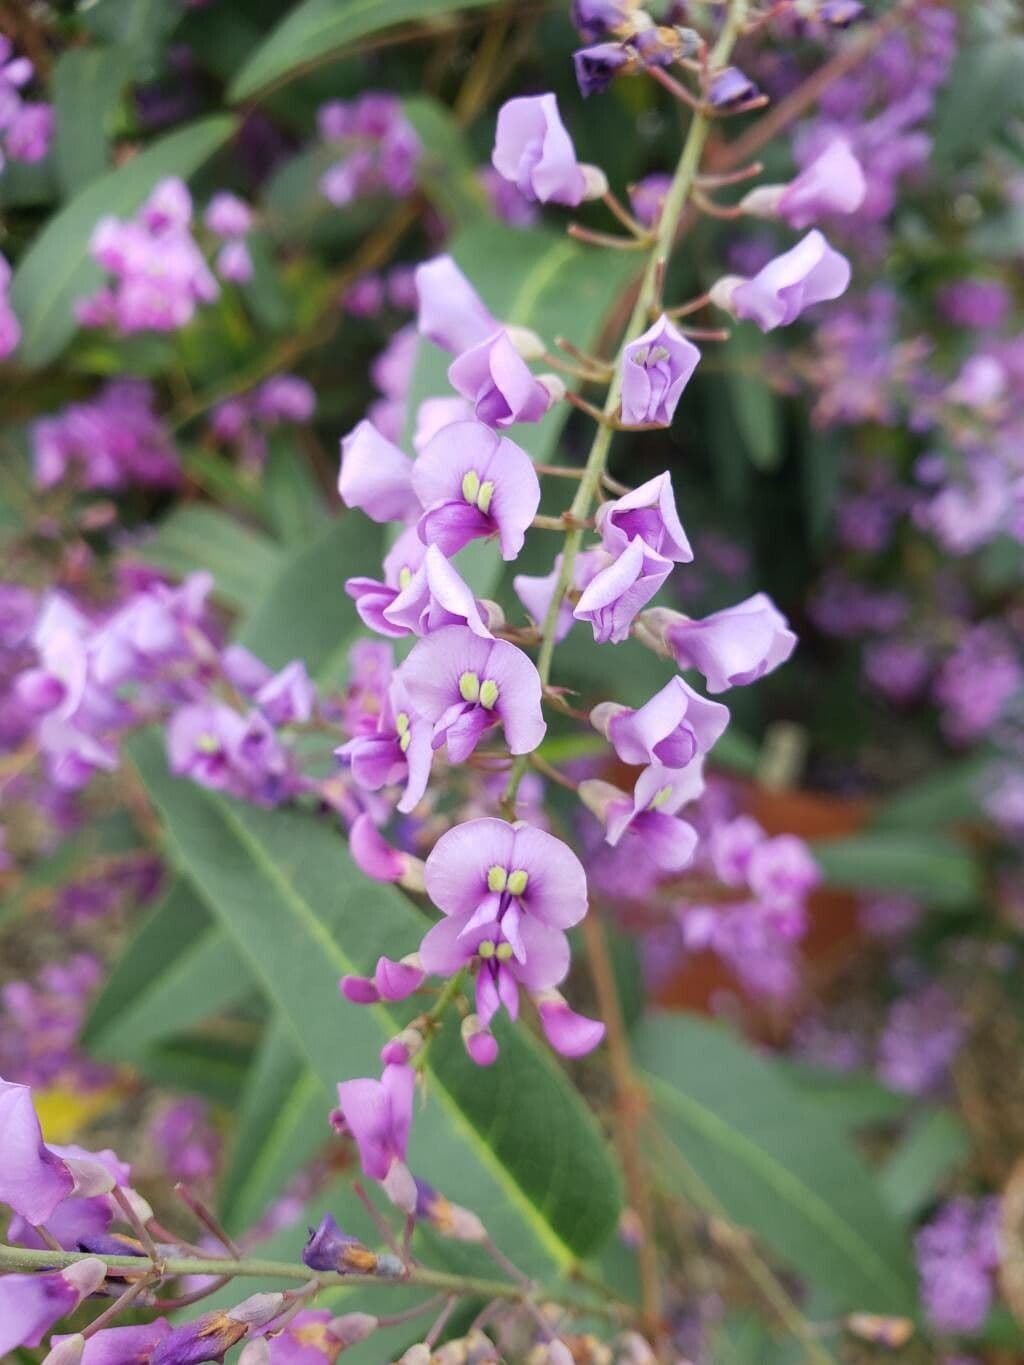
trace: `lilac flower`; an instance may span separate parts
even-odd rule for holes
[[[0,1137],[4,1156],[0,1171],[0,1203],[5,1204],[31,1224],[44,1224],[61,1203],[73,1193],[76,1181],[70,1168],[43,1143],[39,1122],[28,1087],[0,1080]]]
[[[539,215],[536,204],[527,199],[516,186],[508,182],[489,165],[484,165],[477,172],[477,179],[487,198],[491,210],[498,219],[514,227],[530,227],[537,221]]]
[[[448,626],[420,641],[402,666],[401,676],[415,710],[433,725],[433,748],[447,744],[449,762],[462,763],[473,751],[486,730],[499,723],[502,727],[511,754],[529,753],[539,745],[547,729],[541,711],[541,682],[533,662],[520,650],[506,641],[483,639],[463,626]]]
[[[204,787],[239,794],[238,754],[246,732],[246,720],[234,709],[222,703],[195,704],[181,708],[172,716],[167,729],[167,750],[169,767],[173,773],[189,777]]]
[[[507,101],[499,111],[492,163],[500,175],[516,185],[527,199],[576,206],[585,199],[599,197],[606,192],[607,185],[600,171],[578,164],[573,143],[561,120],[555,95],[550,93],[539,96],[518,98]]]
[[[154,411],[154,393],[149,384],[137,380],[126,379],[109,382],[93,400],[69,405],[59,415],[34,422],[30,432],[36,485],[47,489],[74,474],[85,488],[116,490],[132,486],[175,487],[180,477],[179,461],[169,436]]]
[[[651,549],[638,534],[615,559],[593,577],[582,593],[573,611],[576,619],[590,622],[596,643],[616,643],[626,639],[635,616],[665,583],[672,570],[672,561]]]
[[[244,284],[250,281],[254,274],[254,266],[248,247],[244,241],[232,240],[224,244],[216,256],[216,270],[222,279],[230,283]]]
[[[481,608],[468,586],[435,544],[428,546],[420,564],[389,605],[383,608],[381,615],[395,633],[425,636],[450,625],[466,625],[474,634],[486,639],[493,638]]]
[[[578,859],[566,845],[545,832],[526,825],[485,818],[458,825],[440,838],[426,861],[425,878],[428,895],[445,917],[426,934],[419,951],[424,971],[448,977],[471,961],[477,960],[476,1012],[485,1031],[502,1004],[513,1019],[517,1017],[519,985],[532,992],[550,989],[563,981],[569,966],[569,946],[564,930],[583,919],[587,908],[586,876]]]
[[[425,976],[419,954],[415,953],[396,961],[384,956],[379,957],[372,978],[346,975],[338,985],[346,999],[359,1004],[375,1003],[381,1000],[396,1002],[407,998],[419,989]],[[356,824],[368,821],[369,817],[361,816]],[[351,838],[355,839],[356,831],[354,825]],[[400,859],[406,855],[394,854]]]
[[[333,101],[322,106],[318,113],[318,129],[325,140],[343,142],[346,146],[346,155],[323,175],[320,182],[321,193],[334,205],[342,207],[359,198],[378,193],[387,193],[397,197],[407,196],[414,189],[421,148],[419,137],[404,114],[400,100],[388,92],[369,92],[352,102]]]
[[[556,556],[551,572],[543,576],[516,575],[513,580],[514,589],[522,604],[535,623],[541,624],[545,621],[561,571],[562,555]],[[611,559],[603,550],[587,550],[577,554],[573,564],[571,588],[581,592]],[[557,643],[567,635],[573,624],[573,605],[567,594],[560,604],[554,638]]]
[[[542,1028],[549,1043],[561,1055],[576,1058],[587,1054],[600,1044],[605,1034],[605,1026],[602,1022],[590,1019],[573,1011],[568,1005],[561,993],[551,987],[536,994],[534,998]]]
[[[701,697],[679,677],[673,679],[637,711],[613,702],[601,703],[590,712],[591,725],[608,739],[623,762],[635,765],[659,764],[668,768],[685,768],[696,755],[707,753],[724,731],[728,723],[729,713],[727,707]]]
[[[249,206],[235,194],[225,191],[221,191],[212,197],[204,214],[204,222],[208,229],[216,235],[227,239],[243,237],[252,229],[252,212]]]
[[[704,786],[701,759],[696,759],[684,769],[673,769],[654,764],[644,770],[638,778],[631,798],[617,788],[599,779],[586,779],[579,787],[579,798],[604,825],[606,842],[615,848],[627,837],[635,857],[665,872],[679,872],[691,862],[697,845],[697,831],[676,814],[682,807],[700,795]]]
[[[696,668],[703,674],[712,693],[722,692],[733,686],[750,684],[772,671],[788,659],[796,644],[796,638],[784,617],[765,594],[758,593],[738,604],[697,621],[664,609],[655,609],[647,614],[640,627],[645,638],[649,632],[671,654],[681,668]]]
[[[376,522],[409,521],[418,511],[417,498],[412,485],[412,461],[397,447],[384,437],[369,421],[363,420],[341,441],[342,458],[338,481],[338,492],[346,506],[358,508]]]
[[[385,1263],[384,1269],[398,1275],[402,1267],[395,1256],[378,1256],[355,1238],[343,1232],[330,1214],[326,1214],[316,1229],[310,1229],[309,1236],[302,1253],[303,1263],[312,1270],[334,1272],[340,1274],[369,1274],[382,1273],[381,1262]]]
[[[138,1326],[116,1327],[102,1329],[84,1343],[84,1349],[80,1359],[80,1365],[148,1365],[155,1347],[173,1330],[165,1318],[158,1318],[148,1323]],[[51,1339],[55,1345],[73,1338],[56,1336]]]
[[[189,1182],[209,1179],[216,1173],[221,1146],[220,1135],[210,1122],[208,1106],[194,1095],[176,1100],[161,1107],[149,1127],[149,1136],[158,1151],[163,1167],[174,1180]]]
[[[412,439],[413,448],[420,453],[433,436],[446,427],[456,422],[461,422],[473,419],[473,406],[460,396],[427,398],[417,408],[415,428]]]
[[[217,1310],[174,1328],[160,1341],[149,1360],[147,1365],[201,1365],[212,1360],[222,1359],[231,1348],[249,1335],[250,1329],[264,1326],[281,1313],[287,1302],[282,1293],[265,1293],[252,1296],[230,1310]]]
[[[1000,1260],[999,1237],[999,1205],[996,1199],[974,1200],[961,1196],[946,1202],[937,1213],[915,1236],[915,1249],[926,1312],[934,1329],[941,1333],[972,1335],[981,1329],[992,1305],[995,1293],[995,1276]]]
[[[564,395],[564,386],[556,376],[535,377],[516,349],[506,330],[501,330],[459,355],[448,369],[448,379],[457,392],[472,403],[476,419],[492,427],[504,427],[519,422],[539,421],[557,399]]]
[[[597,528],[605,548],[612,555],[621,555],[638,536],[651,551],[671,561],[687,563],[693,561],[693,552],[678,516],[670,473],[666,471],[619,498],[601,504],[597,514]]]
[[[644,227],[653,227],[660,217],[664,201],[671,184],[671,176],[663,173],[655,172],[646,176],[635,185],[630,186],[630,203],[634,215]]]
[[[415,526],[409,526],[402,532],[383,561],[384,581],[363,576],[346,579],[345,591],[355,601],[358,614],[364,623],[377,633],[399,639],[409,633],[428,633],[425,629],[414,631],[411,623],[396,623],[386,614],[400,596],[405,596],[422,566],[428,551]],[[432,602],[422,604],[416,624],[422,623],[425,610],[429,622],[437,608]],[[408,598],[402,605],[408,607]]]
[[[622,385],[621,422],[630,427],[670,425],[680,398],[700,359],[700,350],[682,335],[664,314],[646,332],[625,346],[622,358]]]
[[[877,1069],[882,1080],[893,1089],[916,1095],[928,1094],[942,1084],[963,1040],[963,1025],[948,994],[939,984],[933,984],[897,1001],[890,1009],[879,1044]]]
[[[839,137],[829,143],[789,184],[761,186],[747,193],[740,205],[746,212],[757,216],[781,219],[799,231],[830,215],[855,213],[864,201],[867,185],[863,170],[846,138]]]
[[[89,1257],[59,1272],[48,1273],[8,1274],[0,1277],[0,1354],[7,1354],[23,1346],[36,1347],[57,1321],[75,1311],[80,1304],[103,1284],[106,1274],[106,1263],[95,1257]]]
[[[353,780],[362,788],[372,791],[405,782],[405,790],[397,805],[399,812],[410,813],[423,797],[429,780],[433,749],[433,724],[414,707],[404,674],[396,673],[391,679],[383,704],[372,718],[373,728],[358,734],[334,753],[350,763]]]
[[[445,427],[427,443],[412,469],[412,486],[424,510],[418,526],[423,542],[435,544],[448,557],[476,538],[498,535],[503,559],[514,560],[522,549],[526,531],[536,514],[540,500],[540,486],[530,457],[517,445],[479,422],[464,422]]]
[[[407,856],[392,848],[378,831],[370,815],[363,813],[356,818],[349,832],[349,849],[353,859],[364,874],[378,882],[400,882],[406,874]]]
[[[473,287],[451,257],[445,253],[415,268],[415,278],[418,303],[417,329],[419,334],[443,349],[458,355],[492,337],[502,326],[491,314]]]
[[[622,36],[629,31],[640,0],[573,0],[571,14],[572,22],[585,42],[593,42],[610,34]]]
[[[772,260],[750,279],[734,276],[723,276],[709,292],[714,303],[739,318],[753,321],[764,333],[792,323],[809,307],[819,302],[835,299],[844,293],[850,281],[850,263],[829,245],[821,233],[815,229],[787,252]]]
[[[364,1173],[369,1177],[382,1183],[392,1201],[410,1213],[415,1210],[416,1200],[415,1184],[405,1164],[411,1125],[415,1078],[412,1068],[406,1065],[386,1065],[379,1081],[366,1077],[338,1084],[339,1107],[345,1126],[355,1139]]]
[[[299,424],[308,422],[313,415],[316,405],[315,391],[309,382],[295,375],[278,374],[264,381],[255,392],[253,402],[253,411],[256,418],[268,426],[286,422]]]

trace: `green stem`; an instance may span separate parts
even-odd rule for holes
[[[437,1025],[448,1006],[461,993],[467,974],[467,968],[462,968],[448,981],[432,1006],[422,1017],[422,1025],[424,1033],[423,1045],[413,1058],[412,1065],[419,1070],[424,1066],[432,1039]]]
[[[672,251],[683,213],[693,189],[711,122],[700,112],[693,115],[676,170],[661,212],[656,238],[651,248],[632,313],[626,327],[602,411],[605,420],[596,431],[580,483],[570,508],[570,515],[576,522],[585,522],[590,515],[605,469],[613,435],[612,423],[620,403],[622,380],[621,353],[626,344],[648,326],[651,309],[657,298],[659,282]],[[543,625],[537,666],[543,686],[549,683],[559,611],[571,584],[575,561],[582,543],[583,529],[575,526],[565,534],[561,568]],[[728,16],[710,56],[711,68],[722,65],[727,59],[745,23],[748,0],[730,0]],[[508,814],[514,815],[516,796],[529,759],[524,754],[515,760],[501,804]]]
[[[406,1275],[393,1279],[355,1274],[313,1273],[305,1265],[271,1260],[206,1257],[170,1257],[157,1262],[157,1267],[165,1277],[206,1276],[292,1281],[306,1283],[315,1279],[319,1290],[343,1287],[355,1289],[413,1285],[459,1295],[521,1302],[531,1294],[526,1286],[486,1277],[466,1276],[415,1266]],[[63,1252],[0,1245],[0,1272],[28,1272],[61,1269],[94,1256],[88,1252]],[[547,1288],[539,1291],[546,1300],[561,1303],[573,1311],[617,1321],[629,1316],[613,1306],[548,1293]],[[119,1255],[100,1255],[110,1270],[145,1273],[151,1266],[146,1257]]]

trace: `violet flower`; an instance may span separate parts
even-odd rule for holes
[[[310,1229],[308,1239],[302,1253],[302,1261],[310,1270],[346,1274],[379,1274],[387,1271],[396,1276],[402,1272],[402,1266],[396,1257],[389,1255],[379,1256],[356,1239],[341,1230],[332,1215],[326,1213],[316,1229]],[[383,1272],[381,1262],[385,1263]]]
[[[59,1272],[44,1273],[6,1274],[0,1277],[0,1356],[24,1346],[36,1347],[56,1322],[74,1312],[80,1304],[103,1284],[106,1276],[106,1264],[98,1258],[88,1257]]]
[[[477,419],[491,427],[505,427],[518,422],[534,422],[540,420],[552,405],[564,396],[565,387],[555,375],[535,376],[516,349],[506,330],[502,329],[459,355],[449,367],[448,379],[457,392],[471,403]]]
[[[638,534],[629,543],[619,556],[596,574],[581,594],[573,612],[574,618],[591,623],[596,643],[617,643],[627,639],[634,617],[658,591],[670,575],[673,565],[671,560],[652,550]]]
[[[73,1193],[76,1181],[69,1167],[49,1150],[44,1143],[29,1087],[0,1080],[0,1147],[3,1151],[3,1160],[0,1164],[0,1201],[31,1224],[44,1224],[59,1205]]]
[[[409,526],[400,535],[383,561],[384,581],[364,577],[352,577],[345,581],[345,591],[354,601],[360,618],[368,628],[379,634],[394,638],[400,638],[410,633],[411,626],[393,623],[385,613],[408,588],[423,563],[427,550],[415,526]]]
[[[710,693],[719,693],[733,686],[752,683],[786,662],[795,647],[796,637],[785,619],[766,594],[758,593],[738,604],[697,621],[663,608],[646,613],[640,627],[641,638],[650,637],[671,654],[681,668],[696,668],[705,676]]]
[[[147,1365],[156,1347],[173,1330],[165,1318],[158,1318],[144,1325],[113,1327],[100,1330],[85,1342],[79,1365],[137,1365]],[[55,1346],[75,1339],[64,1336],[54,1336],[50,1341]]]
[[[172,1329],[157,1345],[146,1365],[200,1365],[223,1358],[230,1349],[249,1335],[250,1329],[265,1326],[281,1313],[288,1303],[283,1294],[271,1292],[254,1295],[229,1310],[218,1310],[208,1313]]]
[[[0,252],[0,360],[6,359],[16,348],[21,336],[21,328],[9,300],[9,288],[11,277],[10,265]]]
[[[605,827],[605,841],[615,848],[627,837],[635,856],[665,872],[679,872],[692,861],[698,839],[696,830],[677,815],[678,810],[701,795],[704,787],[702,763],[699,757],[683,769],[674,769],[655,764],[645,769],[638,778],[631,797],[610,784],[598,779],[586,779],[579,787],[580,799]]]
[[[463,398],[456,396],[442,396],[425,399],[420,404],[416,413],[412,444],[415,451],[420,453],[433,436],[451,424],[473,419],[473,406]]]
[[[585,42],[594,42],[608,35],[621,36],[631,28],[631,22],[639,7],[639,0],[573,0],[571,11],[571,21]]]
[[[638,536],[650,550],[673,562],[688,563],[693,560],[693,552],[678,515],[670,473],[666,471],[623,496],[601,504],[597,512],[596,527],[608,554],[621,555]]]
[[[415,279],[418,304],[417,329],[419,334],[443,349],[458,355],[484,341],[500,329],[501,324],[492,315],[450,255],[444,254],[416,267]]]
[[[345,1125],[357,1144],[363,1171],[368,1177],[381,1182],[393,1203],[410,1213],[414,1212],[416,1204],[415,1183],[405,1164],[412,1118],[415,1076],[411,1066],[390,1064],[384,1067],[381,1079],[360,1078],[338,1084],[339,1109]]]
[[[304,724],[311,719],[316,699],[316,689],[308,675],[305,664],[300,660],[295,660],[265,682],[257,692],[255,700],[269,720],[276,726],[295,723]]]
[[[697,755],[706,754],[717,741],[728,725],[729,711],[724,705],[706,699],[692,689],[682,678],[675,677],[637,711],[613,701],[602,703],[591,709],[590,720],[595,729],[607,738],[623,762],[634,765],[660,764],[668,768],[685,768]]]
[[[606,1030],[603,1022],[591,1019],[572,1010],[559,991],[549,988],[535,994],[534,999],[541,1025],[548,1043],[561,1055],[576,1058],[587,1054],[597,1047],[603,1039]]]
[[[226,239],[244,237],[252,228],[252,212],[248,204],[232,192],[220,191],[212,197],[204,213],[204,222],[207,228],[216,235]]]
[[[573,143],[561,120],[555,94],[548,93],[540,96],[515,98],[506,102],[499,111],[492,163],[500,175],[517,186],[526,198],[544,203],[553,202],[568,206],[576,206],[585,199],[601,197],[607,190],[607,182],[598,168],[578,164]]]
[[[511,754],[532,753],[547,732],[541,709],[541,682],[535,666],[525,653],[507,641],[482,639],[465,626],[448,626],[420,640],[400,669],[400,676],[415,710],[433,725],[433,748],[447,744],[449,762],[463,763],[488,729],[500,723]]]
[[[404,782],[406,787],[396,806],[401,813],[410,813],[422,798],[429,781],[433,750],[433,724],[415,708],[403,674],[397,672],[392,676],[383,704],[373,719],[373,729],[359,734],[336,750],[334,754],[350,762],[353,780],[365,790],[374,791]]]
[[[622,357],[621,422],[627,427],[669,426],[680,398],[700,359],[700,350],[682,335],[669,319],[663,314],[648,330],[625,346]]]
[[[511,825],[502,820],[485,817],[454,827],[440,838],[426,861],[425,878],[428,895],[446,917],[428,931],[420,947],[421,964],[427,973],[449,977],[472,960],[478,963],[476,1002],[480,1024],[485,1031],[502,1004],[514,1020],[518,1014],[520,984],[533,993],[559,985],[569,970],[570,951],[564,930],[581,921],[587,910],[586,876],[577,856],[562,842],[547,833],[524,824]]]
[[[781,219],[797,230],[802,230],[828,215],[854,213],[863,203],[868,188],[863,170],[848,141],[841,136],[832,141],[788,184],[759,186],[748,193],[739,204],[743,210],[756,216]]]
[[[388,844],[377,828],[369,814],[363,813],[355,819],[349,832],[349,850],[353,859],[362,872],[373,880],[381,882],[404,882],[408,878],[410,864],[416,861]]]
[[[573,55],[574,68],[579,91],[584,98],[605,92],[617,75],[631,74],[637,70],[637,57],[623,42],[605,41],[576,50]]]
[[[550,572],[542,576],[516,575],[513,579],[513,587],[521,603],[535,623],[542,625],[546,619],[561,571],[562,555],[558,554]],[[577,553],[573,564],[571,588],[581,592],[600,571],[608,565],[610,558],[601,548]],[[567,593],[560,605],[554,635],[557,644],[567,635],[573,624],[573,605]]]
[[[428,442],[412,468],[412,486],[424,510],[418,526],[423,543],[435,543],[444,555],[451,556],[476,537],[498,536],[504,560],[517,558],[540,502],[540,487],[531,458],[517,445],[479,422],[462,422],[444,428]]]
[[[736,66],[728,66],[713,74],[708,86],[707,99],[714,108],[730,108],[754,98],[759,94],[757,86]]]
[[[338,480],[338,491],[345,505],[362,510],[370,519],[380,523],[411,520],[420,509],[412,485],[412,461],[396,446],[388,440],[367,420],[362,420],[341,442],[341,465]]]
[[[427,547],[421,563],[408,579],[390,604],[384,607],[381,614],[394,633],[425,636],[450,625],[465,625],[475,634],[485,639],[493,638],[485,614],[489,615],[487,607],[481,608],[468,586],[435,544]]]
[[[725,276],[718,280],[709,291],[712,303],[739,318],[752,321],[765,333],[793,322],[811,305],[841,297],[849,284],[851,272],[848,260],[831,247],[821,233],[815,228],[786,253],[770,261],[753,277]]]

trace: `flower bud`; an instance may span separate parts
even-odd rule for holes
[[[67,1337],[52,1347],[44,1359],[41,1365],[78,1365],[82,1358],[86,1344],[85,1339],[80,1333]]]
[[[609,187],[607,177],[599,167],[585,163],[580,163],[579,169],[583,172],[585,186],[583,198],[586,200],[602,198],[608,191]]]
[[[415,1181],[405,1163],[399,1160],[394,1160],[381,1183],[391,1202],[398,1208],[409,1214],[415,1213],[417,1198]]]
[[[566,394],[566,386],[558,375],[551,373],[543,373],[537,376],[538,381],[549,393],[552,404],[562,401]]]
[[[531,329],[519,325],[506,324],[505,330],[514,348],[524,360],[532,360],[539,359],[546,353],[546,346],[541,337]]]
[[[371,1335],[378,1328],[378,1320],[374,1315],[358,1312],[352,1312],[333,1319],[327,1324],[327,1333],[340,1343],[342,1351],[357,1344]]]
[[[603,823],[605,823],[608,810],[612,804],[628,800],[626,794],[612,784],[599,779],[587,779],[579,784],[578,795],[585,807]]]
[[[282,1312],[286,1304],[286,1298],[282,1292],[262,1292],[251,1296],[230,1310],[227,1316],[237,1322],[242,1323],[249,1327],[261,1327],[266,1325]]]
[[[424,1343],[420,1342],[413,1345],[400,1357],[398,1365],[431,1365],[431,1349]]]
[[[499,1053],[498,1044],[492,1033],[482,1025],[476,1014],[470,1014],[462,1021],[461,1030],[462,1040],[471,1059],[479,1066],[490,1066],[496,1061]]]

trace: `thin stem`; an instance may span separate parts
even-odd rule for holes
[[[638,221],[609,189],[603,196],[603,201],[612,213],[618,220],[633,236],[649,245],[653,238],[653,233]]]
[[[539,773],[558,785],[574,793],[578,791],[579,784],[566,776],[536,753],[532,753],[529,757],[530,765]]]
[[[175,1192],[197,1219],[226,1249],[234,1258],[240,1258],[242,1254],[241,1250],[215,1217],[213,1213],[180,1182],[174,1186]]]
[[[592,229],[576,223],[570,223],[567,229],[568,235],[579,241],[592,245],[601,246],[624,251],[639,251],[645,249],[648,243],[648,238],[622,237]]]
[[[315,1279],[318,1290],[341,1287],[352,1289],[419,1286],[446,1293],[521,1303],[526,1295],[525,1286],[484,1276],[463,1275],[414,1266],[405,1276],[393,1278],[327,1272],[311,1276],[308,1267],[296,1263],[259,1259],[231,1259],[224,1257],[171,1257],[162,1262],[164,1276],[218,1276],[290,1281],[305,1284]],[[31,1272],[66,1268],[98,1254],[91,1252],[59,1252],[0,1244],[0,1271]],[[545,1290],[545,1300],[562,1304],[576,1313],[598,1316],[610,1321],[629,1320],[630,1315],[613,1306]],[[137,1271],[141,1268],[138,1256],[98,1255],[110,1271]]]
[[[108,1326],[146,1290],[157,1277],[152,1267],[147,1273],[129,1285],[107,1309],[83,1329],[82,1335],[86,1340]]]
[[[123,1189],[118,1186],[113,1191],[113,1196],[142,1245],[151,1263],[155,1265],[161,1261],[159,1252],[148,1230],[143,1224]]]

